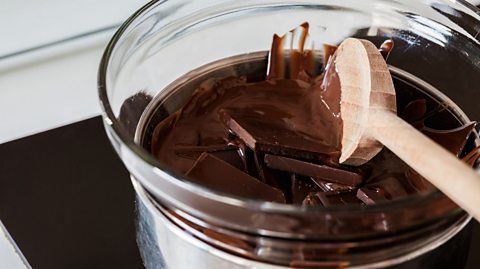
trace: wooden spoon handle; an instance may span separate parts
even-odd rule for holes
[[[421,175],[428,180],[451,199],[480,222],[480,178],[476,171],[469,167],[463,162],[452,154],[424,135],[419,131],[393,113],[385,110],[371,111],[369,122],[369,134],[387,147]]]

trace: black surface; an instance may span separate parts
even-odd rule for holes
[[[134,194],[127,172],[113,150],[105,134],[100,117],[91,119],[4,144],[0,145],[0,218],[34,269],[81,268],[143,268],[135,242],[134,231]],[[465,269],[480,269],[480,225],[475,222],[468,265]]]
[[[34,269],[79,268],[143,268],[136,245],[134,229],[134,193],[126,170],[114,152],[105,134],[100,117],[91,119],[4,144],[0,145],[0,218]]]

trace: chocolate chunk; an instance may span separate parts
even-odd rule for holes
[[[250,157],[248,159],[249,174],[254,177],[263,182],[283,192],[286,199],[287,203],[292,203],[292,194],[291,190],[292,186],[291,181],[291,177],[290,173],[286,173],[282,171],[274,170],[267,167],[263,161],[264,157],[264,153],[254,152],[248,148],[245,150],[250,153]]]
[[[448,130],[437,130],[429,128],[425,128],[421,131],[426,135],[449,151],[458,156],[462,151],[464,147],[469,136],[474,129],[477,122],[470,122],[470,123],[460,127],[454,129]]]
[[[384,196],[380,194],[380,192],[379,188],[373,187],[364,187],[357,190],[357,192],[356,197],[360,200],[367,205],[370,205],[375,204],[382,201],[386,201],[387,200]]]
[[[278,117],[282,114],[270,118],[265,115],[265,111],[260,112],[243,109],[219,109],[219,116],[224,125],[232,132],[238,136],[248,147],[255,151],[260,151],[273,154],[283,155],[300,158],[323,160],[327,159],[326,152],[331,153],[338,151],[318,140],[308,137],[299,132],[293,130]],[[274,113],[277,108],[271,108],[268,112]]]
[[[333,191],[340,192],[351,191],[355,188],[353,186],[345,185],[328,181],[322,179],[317,177],[310,177],[310,178],[321,190],[325,192]]]
[[[237,148],[237,152],[239,157],[240,158],[245,171],[251,175],[252,163],[251,158],[252,160],[253,153],[243,142],[232,134],[228,133],[228,144],[229,146],[233,146]]]
[[[219,144],[221,145],[199,146],[190,146],[176,145],[174,149],[175,154],[184,158],[195,160],[198,159],[201,154],[205,152],[209,153],[224,161],[237,168],[246,172],[248,171],[246,164],[245,159],[240,153],[238,148],[233,145],[225,144]]]
[[[306,177],[302,177],[295,174],[291,174],[291,189],[292,203],[295,204],[300,204],[300,206],[310,192],[317,192],[321,190],[312,182],[312,180]]]
[[[263,154],[256,151],[253,155],[253,162],[255,165],[255,172],[254,176],[261,180],[263,182],[278,189],[285,191],[290,188],[289,179],[289,178],[282,180],[282,175],[278,171],[274,171],[266,166],[263,162]]]
[[[195,163],[194,165],[186,174],[190,179],[191,181],[213,190],[230,194],[245,198],[261,200],[273,202],[285,203],[285,198],[282,192],[263,183],[245,173],[224,161],[208,153],[203,153]]]
[[[357,204],[361,204],[361,202],[356,196],[354,192],[310,192],[303,202],[303,205],[312,206],[318,205],[322,205],[326,207],[336,205]]]
[[[152,96],[148,94],[144,91],[141,91],[126,99],[121,106],[118,118],[123,125],[127,132],[133,139],[137,126],[142,114],[152,99]]]
[[[274,169],[277,169],[301,175],[314,177],[323,179],[329,181],[339,183],[344,185],[355,186],[362,182],[362,176],[359,174],[345,170],[340,169],[331,167],[298,160],[285,157],[266,154],[264,160],[267,166]]]
[[[212,155],[224,161],[238,169],[247,172],[247,168],[245,165],[245,163],[239,154],[238,150],[234,149],[236,150],[229,150],[217,151],[210,153]]]
[[[361,204],[361,201],[357,199],[355,193],[351,192],[319,192],[317,196],[318,196],[324,206],[327,206],[341,204]]]
[[[424,122],[427,118],[445,109],[445,104],[439,104],[434,110],[427,113],[427,108],[425,99],[421,99],[419,100],[414,100],[408,104],[400,115],[405,120],[418,129],[422,130],[423,133],[438,143],[446,149],[458,156],[462,151],[470,134],[475,129],[476,122],[471,122],[460,127],[449,130],[438,130],[424,126]]]

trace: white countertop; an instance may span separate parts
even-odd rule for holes
[[[0,117],[2,124],[2,129],[0,133],[0,143],[5,142],[67,124],[97,115],[100,111],[97,95],[96,76],[100,57],[111,32],[101,34],[94,39],[85,47],[59,54],[46,61],[40,61],[16,68],[0,71]]]
[[[32,0],[21,1],[11,0],[2,0],[0,4],[0,34],[4,37],[0,43],[0,120],[2,127],[0,138],[1,143],[84,119],[99,114],[99,109],[96,90],[96,74],[102,52],[117,26],[127,19],[136,10],[144,4],[147,0],[132,0],[124,1],[104,0],[100,1],[92,0],[44,0],[40,1]]]

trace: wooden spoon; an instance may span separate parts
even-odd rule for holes
[[[343,122],[342,149],[340,162],[352,165],[360,165],[374,157],[382,149],[382,144],[388,148],[415,170],[480,222],[480,178],[477,173],[463,162],[396,115],[396,98],[393,82],[387,64],[378,50],[370,41],[350,38],[341,43],[337,51],[335,64],[341,86],[340,109]]]

